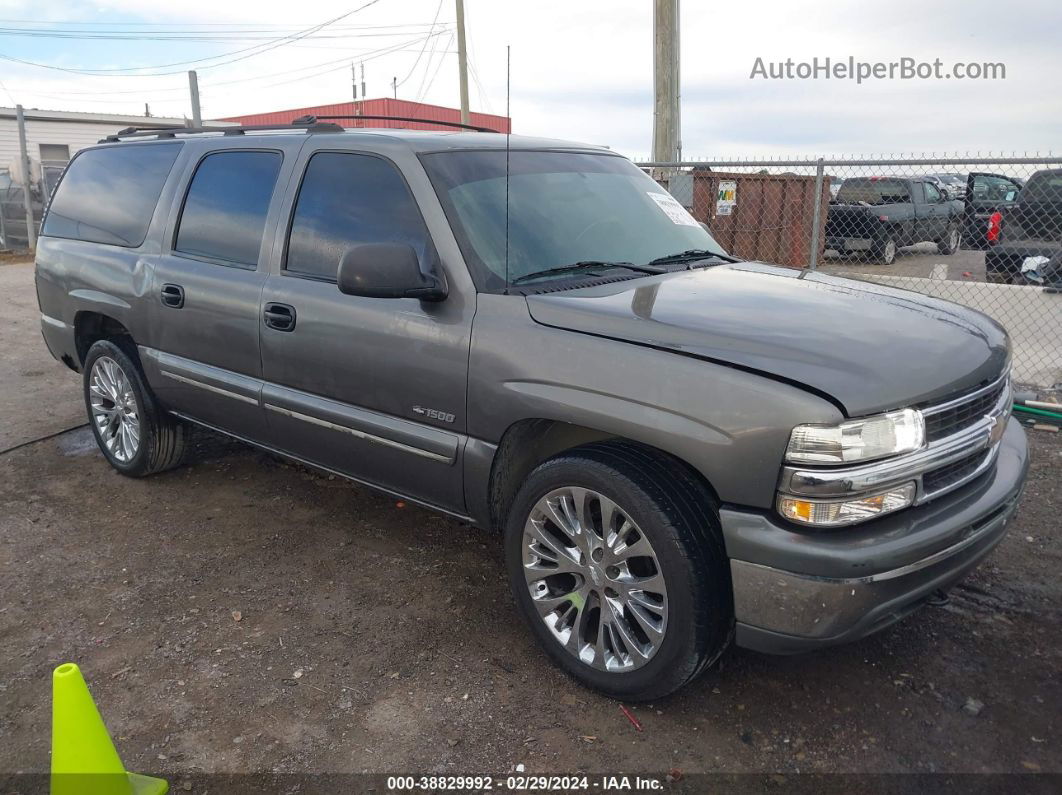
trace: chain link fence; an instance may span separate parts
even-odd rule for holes
[[[19,251],[27,250],[28,245],[28,237],[24,191],[21,184],[13,180],[8,169],[0,168],[0,251],[8,250]],[[37,196],[32,194],[31,199],[35,226],[39,229],[43,213],[43,208]]]
[[[1015,380],[1035,388],[1062,389],[1062,157],[978,157],[945,158],[873,159],[716,160],[675,163],[642,163],[733,256],[871,281],[954,301],[985,312],[1006,327],[1013,341]]]

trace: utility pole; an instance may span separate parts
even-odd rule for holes
[[[456,15],[458,50],[459,76],[461,124],[470,124],[469,107],[467,63],[466,42],[464,12],[464,0],[456,0]]]
[[[36,249],[36,230],[32,204],[31,189],[31,163],[28,152],[24,113],[23,108],[19,103],[16,107],[16,114],[20,148],[21,178],[24,200],[28,248],[32,251]]]
[[[189,87],[191,98],[193,122],[193,127],[198,128],[202,127],[202,123],[197,76],[196,70],[188,70]]]
[[[365,71],[364,64],[363,61],[360,65],[361,89],[362,100],[365,100],[367,95],[366,94]]]
[[[397,99],[397,76],[394,76],[392,81],[394,98]]]
[[[356,102],[358,98],[358,89],[354,63],[352,61],[351,66],[352,88],[353,100]]]
[[[659,162],[675,162],[681,159],[680,80],[679,56],[680,52],[680,35],[679,0],[654,0],[654,115],[652,160]]]

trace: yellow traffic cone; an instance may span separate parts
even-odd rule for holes
[[[126,772],[77,665],[65,662],[53,671],[53,699],[51,777],[51,795],[163,795],[169,791],[168,783],[164,780]]]

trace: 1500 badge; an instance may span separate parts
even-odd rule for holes
[[[453,423],[455,419],[455,414],[441,411],[436,409],[427,408],[415,405],[412,409],[413,413],[431,419],[448,423]]]

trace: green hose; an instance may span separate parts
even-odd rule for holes
[[[1018,404],[1013,405],[1014,410],[1045,417],[1060,421],[1062,421],[1062,414],[1046,410],[1029,407]]]

